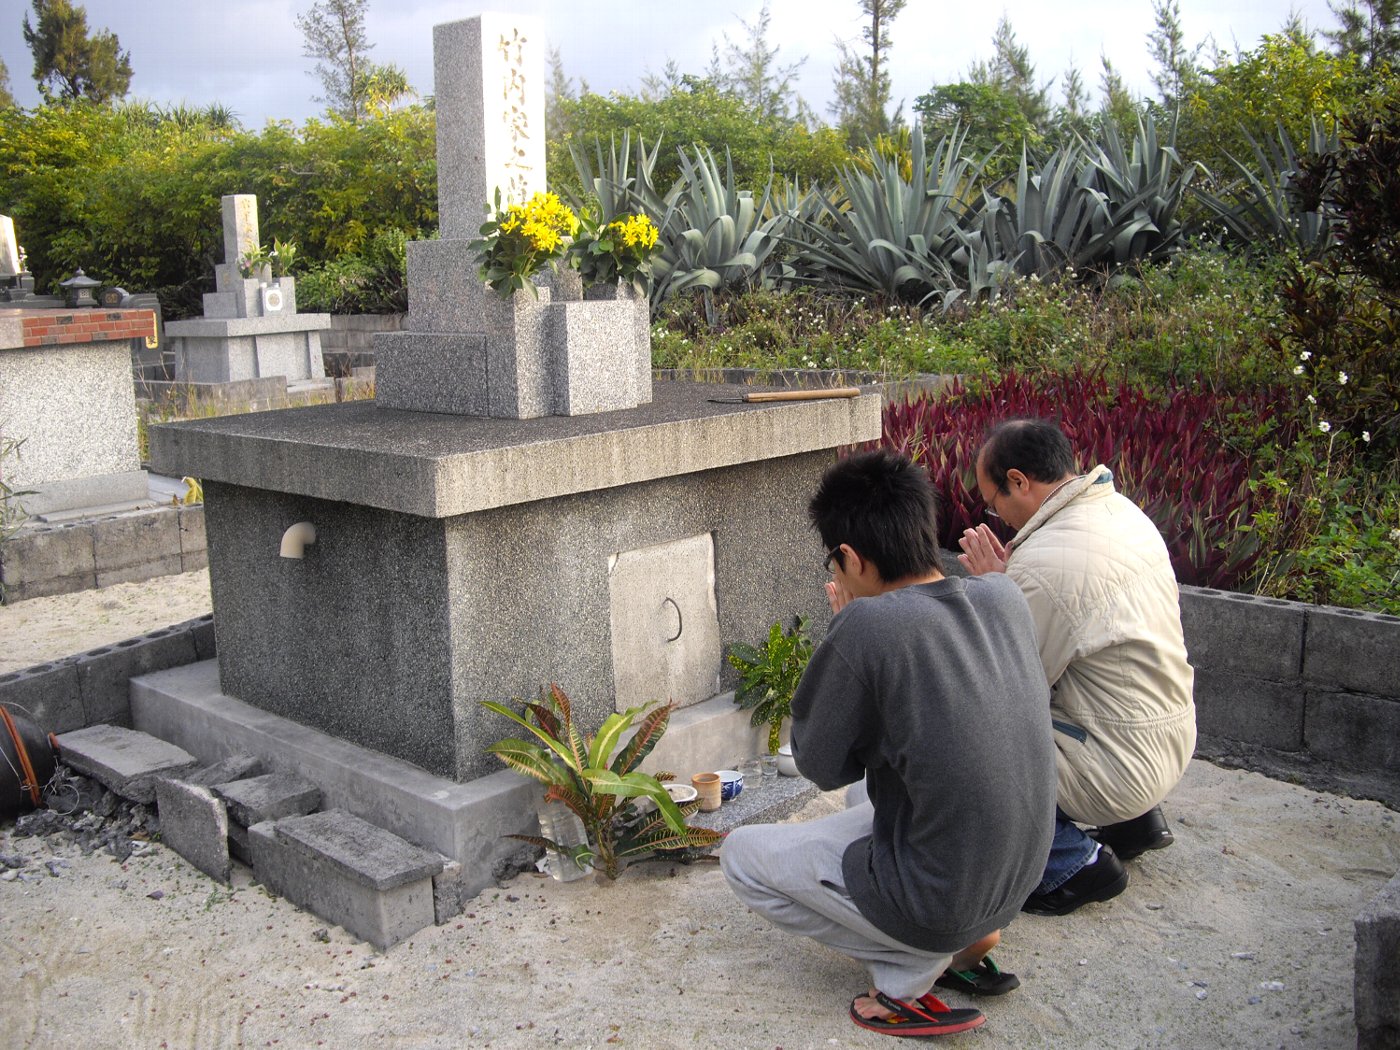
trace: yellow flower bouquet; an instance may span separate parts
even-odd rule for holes
[[[565,255],[580,224],[577,218],[555,193],[537,193],[523,204],[512,204],[502,208],[500,194],[497,190],[494,216],[480,227],[480,238],[472,242],[470,248],[481,256],[479,274],[486,283],[505,298],[526,287],[535,290],[530,278]]]
[[[582,232],[575,241],[571,250],[573,264],[578,268],[585,287],[610,284],[618,280],[630,282],[644,298],[648,294],[647,284],[651,275],[652,260],[659,247],[659,230],[646,214],[626,214],[608,223],[596,224],[585,218]]]

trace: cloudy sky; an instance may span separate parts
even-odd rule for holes
[[[130,96],[159,103],[224,104],[252,129],[272,118],[301,122],[323,109],[312,97],[320,92],[293,18],[313,0],[83,0],[90,28],[109,28],[130,53],[134,74]],[[431,27],[491,9],[543,15],[552,45],[560,49],[566,74],[600,92],[636,90],[641,77],[675,59],[683,72],[702,72],[714,43],[743,39],[741,20],[756,22],[763,0],[695,4],[671,0],[501,0],[491,3],[439,0],[370,0],[367,27],[374,61],[399,65],[419,93],[432,92]],[[1057,82],[1071,62],[1081,69],[1089,86],[1098,84],[1101,54],[1107,54],[1137,93],[1151,91],[1146,36],[1154,27],[1151,0],[1005,0],[1003,4],[911,0],[892,26],[893,97],[910,103],[934,84],[961,79],[970,62],[991,57],[991,37],[1003,12],[1030,53],[1040,80]],[[838,39],[858,42],[862,25],[858,0],[771,0],[770,43],[779,44],[782,64],[807,57],[798,82],[799,92],[825,117]],[[1191,44],[1209,40],[1227,50],[1256,47],[1262,34],[1276,32],[1294,9],[1312,28],[1332,28],[1336,23],[1324,0],[1179,0],[1183,27]],[[0,55],[8,66],[12,91],[22,106],[39,101],[21,28],[29,0],[0,0]]]

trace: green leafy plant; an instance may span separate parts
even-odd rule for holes
[[[722,833],[686,825],[685,816],[695,811],[696,802],[677,807],[662,783],[673,778],[669,773],[653,776],[636,769],[662,737],[674,705],[641,706],[608,715],[594,735],[582,735],[574,723],[569,699],[557,685],[551,685],[539,702],[523,702],[523,715],[498,702],[482,701],[482,705],[525,728],[539,743],[517,738],[505,738],[486,748],[512,769],[546,784],[545,801],[564,805],[581,819],[589,843],[570,849],[541,836],[515,835],[511,837],[570,856],[579,866],[590,865],[609,879],[617,879],[622,861],[660,850],[704,848],[721,840]],[[644,799],[656,805],[655,812],[643,812],[634,801]]]
[[[495,197],[495,215],[480,227],[480,238],[471,242],[470,248],[481,256],[479,273],[482,279],[501,296],[507,298],[516,291],[528,288],[537,295],[531,278],[564,257],[579,226],[578,217],[553,193],[535,193],[525,204],[512,204],[503,208],[499,188]]]
[[[731,648],[726,660],[741,674],[734,701],[741,709],[752,710],[751,725],[757,727],[766,723],[769,728],[768,753],[776,753],[779,747],[782,722],[790,715],[793,696],[812,654],[813,645],[806,633],[806,622],[799,615],[791,629],[784,629],[780,621],[771,626],[766,643],[760,647],[738,644]]]
[[[249,249],[240,255],[237,261],[237,266],[242,277],[246,279],[254,279],[262,277],[266,271],[270,270],[274,256],[272,251],[262,245],[257,245]]]
[[[271,257],[274,275],[278,277],[290,276],[299,251],[297,244],[291,241],[285,242],[278,238],[274,238],[273,247]]]
[[[570,249],[571,260],[579,271],[585,288],[623,281],[630,283],[641,297],[646,297],[652,270],[652,260],[658,248],[658,229],[649,217],[643,214],[627,214],[606,223],[595,222],[586,217],[581,222],[581,230]]]

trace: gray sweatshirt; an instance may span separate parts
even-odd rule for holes
[[[798,770],[826,791],[866,778],[874,812],[873,834],[849,845],[842,860],[846,891],[867,920],[902,943],[926,951],[955,952],[1010,922],[1041,879],[1054,827],[1056,776],[1048,693],[1029,610],[1019,588],[1002,573],[911,586],[873,598],[856,599],[834,617],[826,638],[817,648],[794,696],[792,737]]]

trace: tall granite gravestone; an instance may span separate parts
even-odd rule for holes
[[[409,309],[402,331],[375,336],[377,400],[385,407],[507,418],[572,415],[637,407],[651,399],[649,327],[646,301],[624,293],[611,300],[584,300],[577,276],[568,272],[542,279],[534,290],[518,292],[507,301],[488,289],[477,276],[478,261],[469,247],[485,218],[484,203],[522,203],[545,188],[544,138],[544,32],[539,20],[524,17],[487,14],[434,28],[434,49],[441,239],[408,244]]]
[[[410,247],[410,331],[381,339],[379,400],[187,422],[152,428],[154,469],[203,479],[221,692],[471,787],[501,767],[485,746],[511,730],[478,701],[530,696],[552,681],[569,693],[578,723],[595,727],[611,710],[668,698],[714,714],[723,727],[695,768],[712,768],[756,746],[746,714],[719,698],[727,644],[761,641],[773,620],[823,615],[821,548],[805,522],[805,504],[837,447],[879,438],[881,398],[722,405],[708,399],[744,389],[686,383],[642,384],[631,361],[574,358],[549,341],[572,307],[606,306],[541,291],[540,308],[553,318],[539,336],[493,345],[483,322],[492,309],[466,245],[497,185],[507,199],[543,183],[542,161],[527,162],[542,135],[540,25],[533,20],[487,14],[434,30],[442,240]],[[632,407],[569,413],[558,392],[574,388],[624,389]],[[635,315],[603,311],[586,315],[598,341],[635,336]],[[315,533],[297,560],[278,556],[283,538]],[[506,99],[507,130],[489,127],[487,100]],[[508,148],[491,153],[498,130]]]
[[[239,262],[261,246],[256,196],[239,194],[222,197],[224,263],[215,267],[216,292],[204,294],[204,318],[168,323],[165,328],[175,359],[175,380],[182,383],[220,383],[284,375],[289,382],[324,379],[319,333],[331,326],[328,314],[298,314],[294,278],[273,278],[268,265],[245,278]]]

